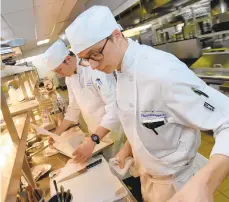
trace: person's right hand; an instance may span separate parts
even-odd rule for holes
[[[88,137],[82,144],[78,146],[76,150],[74,151],[72,155],[74,156],[73,158],[76,163],[80,163],[82,164],[86,162],[92,155],[94,149],[96,145],[96,143],[92,141],[90,137]]]
[[[48,141],[50,148],[54,149],[52,148],[54,148],[53,145],[55,142],[53,138],[49,136],[48,139]]]

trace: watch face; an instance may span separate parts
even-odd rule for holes
[[[99,137],[96,135],[94,134],[90,137],[92,137],[92,140],[98,144],[99,144]]]

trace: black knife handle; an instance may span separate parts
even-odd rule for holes
[[[56,180],[53,180],[54,186],[57,193],[58,193],[58,189],[57,185]]]
[[[56,180],[53,180],[53,181],[55,188],[58,201],[59,202],[61,202],[60,197],[58,192],[58,188],[57,185]]]
[[[87,169],[89,169],[101,163],[102,161],[102,159],[98,159],[100,160],[97,160],[94,162],[86,166]]]

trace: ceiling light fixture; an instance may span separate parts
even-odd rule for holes
[[[151,27],[151,24],[147,24],[149,25],[145,25],[138,27],[134,28],[134,30],[141,31],[147,29]]]
[[[131,37],[137,35],[138,35],[141,33],[139,32],[147,29],[151,27],[153,25],[150,24],[146,24],[148,25],[145,25],[137,27],[124,31],[123,33],[125,37]]]
[[[49,43],[50,39],[47,39],[43,40],[39,41],[38,40],[37,45],[41,45],[44,44]]]

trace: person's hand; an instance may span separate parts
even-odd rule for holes
[[[74,159],[76,163],[85,163],[92,155],[92,153],[96,144],[96,143],[91,140],[91,138],[87,138],[85,142],[78,146],[78,147],[72,155],[74,156],[73,159]]]
[[[48,139],[48,141],[50,148],[54,149],[52,148],[54,148],[53,145],[55,142],[53,138],[49,136]]]
[[[208,163],[202,169],[197,172],[187,184],[168,201],[169,202],[213,202],[214,200],[214,193],[217,189],[217,188],[223,181],[228,175],[229,171],[229,160],[228,156],[226,156],[219,154],[214,154],[210,159]]]
[[[166,202],[213,202],[214,200],[214,196],[213,198],[214,192],[209,187],[204,178],[201,172],[199,172],[179,191],[169,200]]]
[[[120,168],[123,169],[125,165],[125,161],[127,157],[131,156],[131,155],[128,148],[127,147],[123,147],[117,154],[115,158],[116,159],[118,163]]]

